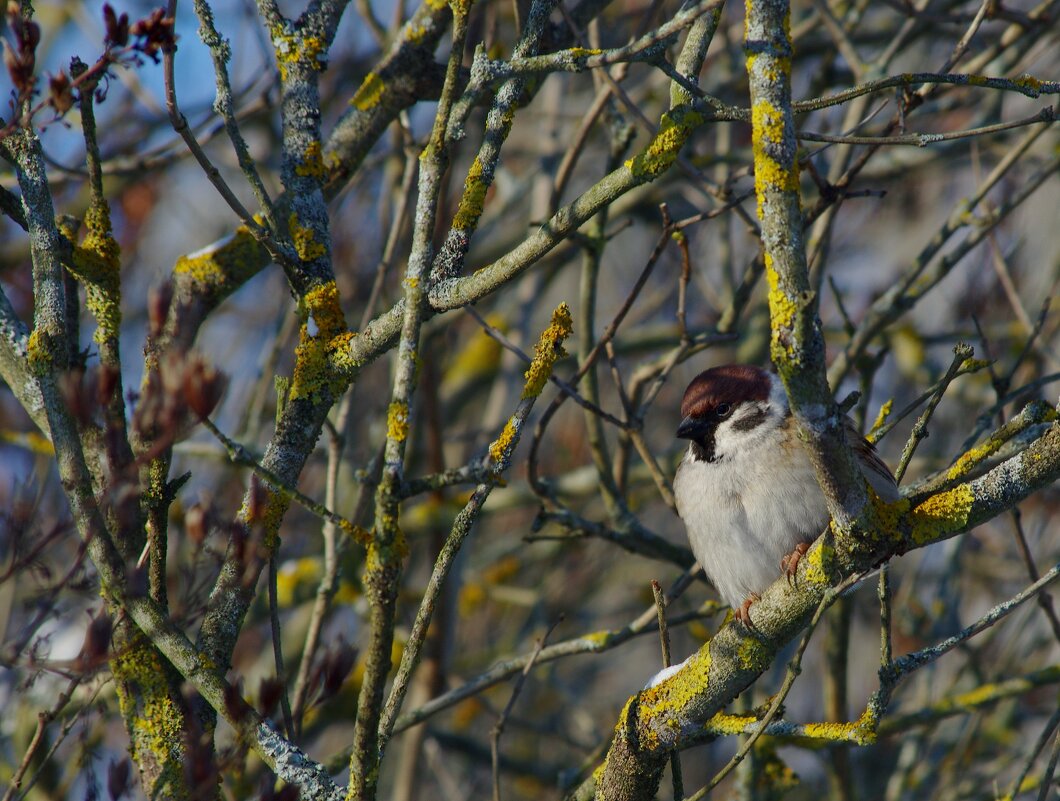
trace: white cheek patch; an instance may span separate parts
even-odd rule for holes
[[[750,431],[767,421],[769,414],[769,409],[767,405],[755,402],[742,404],[727,425],[730,430],[737,431]]]

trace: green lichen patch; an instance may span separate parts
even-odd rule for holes
[[[27,357],[30,369],[35,375],[42,375],[47,373],[57,361],[55,357],[57,339],[39,326],[30,333],[27,343]]]
[[[140,768],[141,775],[153,784],[144,788],[149,796],[162,789],[168,797],[179,797],[183,781],[183,756],[185,723],[183,711],[173,697],[166,670],[158,653],[142,635],[136,635],[131,642],[124,643],[110,664],[115,681],[119,705],[132,745],[132,757]]]
[[[120,297],[120,246],[112,234],[109,211],[105,203],[94,203],[86,213],[85,222],[87,233],[81,245],[73,247],[71,263],[67,266],[73,275],[86,286],[86,304],[98,324],[94,339],[98,344],[118,338],[121,322]],[[77,233],[69,228],[63,231],[72,240]]]
[[[480,159],[477,155],[472,163],[465,180],[464,189],[458,208],[453,220],[453,227],[466,231],[475,228],[482,213],[485,199],[488,189],[488,184],[483,175],[483,167]]]
[[[1043,82],[1035,77],[1028,74],[1023,74],[1015,79],[1013,82],[1017,87],[1027,90],[1028,94],[1033,97],[1037,97],[1043,86]]]
[[[758,636],[744,636],[737,647],[737,656],[741,669],[757,673],[764,671],[772,663],[773,653]]]
[[[663,115],[659,130],[645,150],[625,163],[635,177],[645,180],[654,179],[669,169],[676,160],[681,149],[691,134],[704,120],[703,115],[685,106],[678,106]]]

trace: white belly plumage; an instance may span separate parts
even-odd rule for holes
[[[760,593],[780,576],[780,560],[800,542],[813,540],[821,533],[829,519],[825,498],[816,482],[811,464],[801,448],[755,448],[727,459],[724,463],[697,461],[687,456],[678,469],[674,484],[679,514],[685,523],[693,553],[725,602],[737,609],[751,593]]]

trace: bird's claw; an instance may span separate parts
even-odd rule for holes
[[[758,593],[751,593],[743,602],[739,609],[734,609],[734,617],[738,620],[747,628],[751,630],[756,629],[750,617],[749,610],[752,604],[762,599]]]
[[[788,580],[789,586],[793,585],[793,581],[797,573],[798,564],[809,549],[810,544],[806,542],[800,542],[795,547],[793,551],[782,558],[780,565],[781,569]]]

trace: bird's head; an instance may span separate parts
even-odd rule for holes
[[[697,461],[722,461],[749,447],[759,444],[766,435],[777,428],[788,413],[787,401],[779,378],[763,368],[750,365],[725,365],[706,370],[694,378],[685,391],[681,408],[682,419],[675,436],[691,441],[690,457]]]

